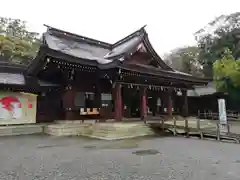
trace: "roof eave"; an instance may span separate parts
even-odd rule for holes
[[[145,35],[143,40],[144,44],[148,51],[152,56],[158,63],[160,67],[161,67],[165,70],[174,71],[174,69],[167,65],[162,59],[156,52],[151,44],[149,39],[148,36],[147,32],[145,30]]]
[[[109,48],[109,50],[112,46],[112,44],[98,40],[94,39],[84,36],[79,35],[62,30],[46,25],[43,26],[46,26],[48,28],[47,31],[47,32],[52,33],[56,33],[63,36],[67,37],[71,37],[76,39],[77,40],[85,41],[85,42],[97,45],[98,46],[102,46],[106,48]]]
[[[179,80],[183,82],[185,81],[186,83],[194,85],[205,85],[209,82],[207,81],[205,81],[201,79],[188,77],[187,76],[185,77],[180,77],[174,74],[162,73],[164,72],[155,73],[152,71],[146,72],[146,71],[134,69],[130,67],[124,67],[123,64],[120,64],[116,67],[126,70],[133,71],[145,74],[157,76],[155,77],[162,77],[166,78],[170,80],[172,79]]]
[[[133,37],[138,35],[139,34],[145,33],[144,27],[145,29],[146,25],[145,25],[139,29],[138,30],[123,38],[112,45],[112,49],[113,48],[127,41]]]
[[[40,47],[36,57],[33,60],[29,65],[27,69],[26,70],[26,74],[31,75],[36,75],[36,74],[42,66],[43,62],[43,58],[44,60],[46,55],[45,53],[47,48],[46,44],[42,44]]]

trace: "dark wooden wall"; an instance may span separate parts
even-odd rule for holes
[[[51,122],[54,120],[62,119],[63,117],[63,111],[61,98],[62,94],[60,91],[49,91],[51,92],[46,92],[44,96],[40,95],[37,98],[37,114],[36,116],[37,122]]]

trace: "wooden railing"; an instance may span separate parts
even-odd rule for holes
[[[194,137],[199,137],[201,139],[208,138],[212,138],[220,141],[221,140],[233,141],[239,144],[240,140],[240,130],[239,128],[240,126],[236,124],[232,124],[228,123],[224,125],[221,124],[217,121],[202,120],[198,118],[194,121],[194,125],[192,120],[189,125],[189,119],[187,118],[183,120],[180,121],[175,118],[174,118],[170,121],[166,121],[162,120],[161,124],[161,128],[164,130],[168,130],[172,132],[174,136],[180,135],[184,135],[185,137],[196,136]],[[209,125],[209,122],[213,122],[211,123]],[[238,126],[236,127],[234,129],[234,126]],[[237,132],[236,130],[237,127]]]
[[[202,119],[218,120],[219,118],[219,113],[214,112],[210,111],[206,111],[200,112],[199,110],[198,113],[197,117],[201,119]],[[227,120],[235,120],[240,119],[240,113],[238,112],[227,111]]]

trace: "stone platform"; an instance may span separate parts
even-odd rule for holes
[[[55,124],[47,125],[44,127],[44,131],[46,134],[58,136],[74,136],[78,135],[80,136],[84,136],[101,139],[106,140],[113,140],[130,138],[153,135],[155,134],[151,128],[148,125],[141,122],[120,122],[122,123],[118,122],[95,123],[95,121],[84,121],[84,123],[81,122],[83,121],[56,121]]]
[[[43,133],[43,130],[44,124],[30,124],[26,125],[14,125],[4,126],[0,126],[0,136],[8,136],[19,135],[23,135],[36,134]]]

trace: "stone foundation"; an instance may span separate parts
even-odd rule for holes
[[[51,125],[47,125],[44,127],[44,131],[46,134],[58,136],[73,136],[77,135],[90,137],[107,140],[113,140],[129,138],[144,136],[154,135],[154,133],[151,128],[147,125],[143,123],[111,123],[84,123],[88,121],[86,121],[83,123],[77,121],[69,122],[69,121],[65,123],[62,121],[61,122],[57,121],[59,122]]]
[[[47,125],[44,127],[44,133],[51,135],[58,136],[74,136],[78,135],[83,132],[88,130],[88,129],[90,125],[88,124],[72,124],[68,123],[64,124],[60,123],[59,124],[55,124]]]
[[[19,135],[25,135],[34,134],[43,133],[43,126],[45,125],[38,124],[34,124],[32,125],[18,125],[4,126],[0,126],[0,136],[4,136]]]

